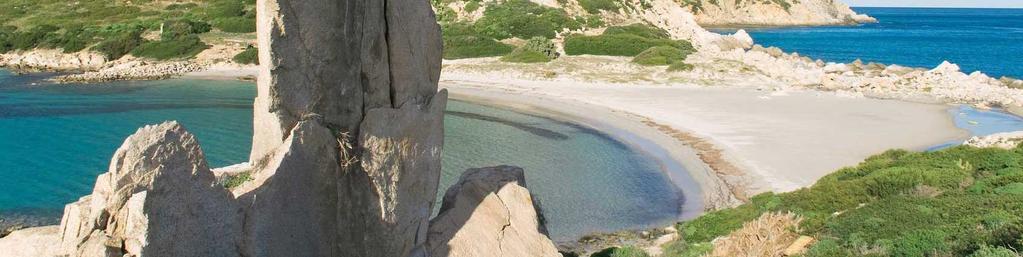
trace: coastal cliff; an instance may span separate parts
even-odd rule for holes
[[[854,12],[850,7],[839,0],[777,0],[769,1],[747,0],[682,0],[683,4],[689,6],[699,24],[710,27],[776,26],[838,25],[847,25],[877,22],[874,18]]]

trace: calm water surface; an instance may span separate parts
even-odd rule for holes
[[[246,161],[251,141],[252,100],[256,90],[251,83],[228,81],[173,80],[146,82],[126,82],[70,86],[50,85],[40,82],[46,75],[14,76],[0,69],[0,218],[9,222],[24,219],[35,222],[56,223],[64,205],[91,191],[96,175],[106,170],[112,155],[126,137],[142,126],[176,119],[198,137],[212,168]],[[557,240],[569,240],[587,233],[665,225],[676,219],[680,212],[681,196],[661,171],[658,163],[621,143],[590,129],[541,117],[461,102],[450,102],[445,121],[446,132],[442,189],[447,189],[466,168],[508,164],[522,167],[526,170],[527,184],[543,205],[551,235]]]
[[[857,59],[888,64],[932,68],[946,60],[959,64],[964,72],[981,71],[994,77],[1005,76],[1023,78],[1023,9],[968,9],[946,8],[853,8],[860,13],[865,13],[878,19],[879,23],[854,26],[838,26],[747,29],[756,43],[766,46],[774,46],[817,59],[834,62],[851,62]]]

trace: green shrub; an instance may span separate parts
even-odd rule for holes
[[[681,40],[671,40],[666,32],[655,27],[642,24],[634,24],[632,25],[611,27],[607,28],[603,34],[596,36],[570,35],[565,38],[565,52],[569,55],[581,55],[585,54],[598,55],[621,56],[635,56],[650,48],[660,46],[672,47],[689,52],[694,52],[695,50],[689,41]]]
[[[477,36],[453,36],[449,37],[444,37],[444,59],[450,59],[473,58],[484,57],[503,56],[513,51],[515,47],[496,41],[495,39]]]
[[[239,17],[245,15],[245,6],[243,2],[239,0],[218,0],[209,4],[206,10],[206,14],[208,18],[214,19],[235,17]]]
[[[539,37],[535,37],[526,41],[526,42],[521,48],[527,50],[541,53],[549,59],[554,59],[558,58],[560,54],[557,51],[555,44],[550,40],[545,38]]]
[[[686,63],[679,61],[681,62],[675,62],[669,65],[667,69],[666,70],[670,72],[674,72],[689,71],[693,70],[695,68],[693,65]]]
[[[470,13],[475,12],[480,6],[480,5],[479,1],[470,1],[465,4],[464,9],[465,12]]]
[[[215,20],[214,25],[216,28],[224,32],[235,33],[251,33],[256,31],[255,19],[251,18],[243,17],[232,17],[228,18],[222,18]]]
[[[672,241],[674,242],[669,242],[662,246],[663,253],[662,256],[679,257],[700,257],[705,256],[712,252],[713,248],[713,244],[709,243],[686,244],[685,242],[679,241]]]
[[[211,24],[202,21],[186,20],[175,20],[164,22],[163,31],[161,35],[161,40],[172,40],[189,35],[205,33],[211,31]]]
[[[243,172],[238,174],[226,176],[221,182],[222,187],[230,189],[236,187],[246,182],[253,180],[250,172]]]
[[[850,257],[855,256],[846,249],[841,246],[836,240],[826,239],[816,243],[811,246],[803,256],[804,257]]]
[[[684,61],[686,57],[691,53],[685,52],[677,48],[666,46],[658,46],[647,49],[633,58],[632,62],[642,65],[654,66],[661,65],[668,65],[677,62]]]
[[[650,257],[643,250],[635,247],[615,247],[607,248],[599,252],[590,255],[590,257]]]
[[[551,61],[552,59],[542,53],[520,47],[514,50],[510,53],[500,58],[501,61],[519,63],[542,63]]]
[[[31,50],[44,41],[50,33],[57,31],[60,28],[50,25],[42,25],[44,26],[39,26],[26,31],[16,32],[8,39],[13,49],[22,50]]]
[[[994,191],[999,194],[1019,195],[1023,195],[1023,183],[1014,183],[1007,185],[996,188]]]
[[[579,0],[578,2],[580,6],[590,14],[599,14],[601,10],[612,12],[616,11],[621,7],[613,0]]]
[[[662,29],[646,24],[641,23],[629,24],[631,25],[609,27],[605,30],[603,34],[607,35],[624,34],[634,35],[646,38],[655,39],[670,39],[670,34],[666,31]]]
[[[234,62],[242,64],[259,64],[258,53],[258,49],[249,44],[245,50],[236,55],[232,58]]]
[[[483,15],[474,25],[474,30],[485,36],[494,38],[498,40],[515,37],[526,39],[534,37],[554,38],[556,34],[566,28],[571,30],[580,29],[580,24],[566,14],[563,10],[539,5],[526,0],[505,0],[491,3],[487,7]]]
[[[892,256],[897,257],[907,257],[932,256],[936,253],[944,253],[947,249],[945,242],[947,235],[940,231],[934,230],[919,230],[908,233],[900,239],[896,241],[894,247],[891,251]]]
[[[744,223],[767,211],[793,212],[804,218],[800,226],[802,233],[824,240],[813,247],[807,256],[919,256],[940,255],[967,256],[984,245],[1023,248],[1023,224],[1018,213],[1023,213],[1023,199],[1017,195],[1000,193],[996,189],[1016,183],[1022,150],[983,149],[961,146],[938,151],[914,153],[901,150],[894,150],[870,157],[855,167],[844,168],[820,179],[813,186],[787,193],[758,195],[748,203],[735,208],[712,212],[678,226],[683,241],[690,244],[705,243],[738,229]],[[992,190],[976,190],[977,184],[991,186]]]
[[[110,60],[115,60],[129,53],[138,46],[142,44],[141,31],[131,31],[127,32],[124,32],[111,36],[97,44],[93,49],[105,55]]]
[[[968,257],[1015,257],[1019,256],[1017,253],[1009,249],[1002,247],[993,247],[985,245],[970,255]]]
[[[165,40],[149,42],[144,43],[133,50],[132,54],[138,57],[152,58],[158,60],[181,59],[190,58],[210,47],[204,43],[196,35],[190,35],[171,40]]]
[[[51,33],[45,38],[44,42],[40,43],[37,47],[46,48],[60,48],[66,53],[71,53],[80,51],[84,49],[95,42],[93,33],[81,27],[72,27],[70,28],[65,28],[64,33]]]

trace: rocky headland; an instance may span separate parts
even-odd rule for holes
[[[719,0],[687,0],[693,3],[691,7],[698,23],[705,26],[714,27],[780,26],[836,25],[849,25],[878,22],[877,20],[864,14],[858,14],[847,5],[840,1],[828,0],[787,0],[765,1]]]

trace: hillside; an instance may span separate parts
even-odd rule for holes
[[[60,1],[18,0],[20,1],[0,1],[0,53],[21,52],[43,49],[53,49],[66,54],[79,52],[98,53],[104,61],[115,60],[127,55],[158,61],[192,59],[204,52],[216,53],[220,56],[199,56],[208,59],[228,59],[242,51],[254,39],[255,25],[254,0],[137,1],[102,1],[98,0]],[[46,56],[59,56],[51,51]],[[74,68],[70,67],[43,67],[48,68]]]

